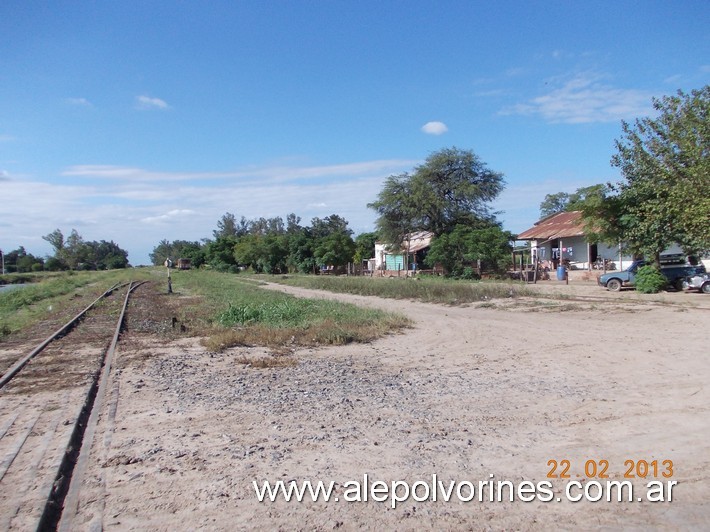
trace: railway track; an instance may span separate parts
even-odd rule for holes
[[[114,354],[124,322],[129,300],[133,291],[143,283],[132,282],[112,286],[81,312],[26,354],[17,356],[1,365],[0,390],[0,530],[74,530],[76,513],[84,475],[88,462],[98,418],[105,401]],[[101,528],[99,523],[90,525],[90,529]]]

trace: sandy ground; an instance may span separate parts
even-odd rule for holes
[[[440,529],[449,530],[574,528],[699,529],[710,523],[710,386],[709,342],[710,296],[668,293],[668,305],[635,302],[638,295],[615,295],[605,303],[565,303],[564,310],[537,305],[447,307],[421,303],[322,293],[302,289],[271,286],[301,296],[331,297],[408,314],[416,323],[412,330],[365,345],[298,350],[294,367],[256,369],[236,362],[242,354],[263,355],[259,349],[236,348],[221,354],[207,352],[195,338],[168,343],[144,337],[119,354],[113,386],[94,449],[95,463],[88,477],[76,529],[143,530],[330,529]],[[554,491],[550,502],[494,501],[459,502],[455,491],[450,501],[399,502],[346,502],[354,497],[352,480],[430,482],[434,473],[446,488],[450,482],[509,481],[551,482]],[[634,481],[633,502],[568,502],[564,490],[570,481],[584,481],[586,461],[608,461],[607,480],[623,480],[627,461],[657,461],[657,472]],[[252,482],[333,481],[338,502],[258,502]],[[675,481],[671,502],[639,502],[650,480]],[[570,460],[569,479],[549,479],[550,460]],[[574,294],[600,295],[598,287],[582,287]],[[673,476],[663,478],[668,469],[667,460],[673,461]]]

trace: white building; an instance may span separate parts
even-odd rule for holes
[[[592,265],[605,259],[613,263],[616,268],[623,270],[631,264],[633,257],[621,252],[621,246],[611,246],[601,243],[591,243],[586,237],[581,211],[571,211],[558,213],[539,220],[534,226],[518,235],[517,240],[530,240],[532,255],[542,261],[550,261],[556,268],[560,261],[568,262],[571,269],[592,269]],[[682,253],[681,247],[673,246],[663,254],[677,254]]]
[[[392,250],[388,244],[381,242],[375,242],[375,270],[399,271],[404,269],[404,260],[405,254],[409,254],[410,258],[407,262],[411,270],[413,263],[412,256],[419,252],[424,250],[430,246],[433,237],[433,233],[425,231],[410,233],[405,239],[400,250]]]

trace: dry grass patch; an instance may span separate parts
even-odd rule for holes
[[[521,297],[539,296],[538,291],[527,285],[511,282],[466,281],[432,277],[402,278],[339,277],[304,275],[292,275],[268,278],[273,282],[307,288],[327,290],[334,292],[399,299],[409,299],[457,306],[497,299],[513,299]]]
[[[202,340],[202,344],[211,351],[220,352],[229,348],[242,346],[246,347],[265,346],[278,353],[287,353],[300,346],[315,347],[325,345],[343,345],[355,342],[363,343],[372,341],[385,335],[392,331],[404,328],[409,326],[409,320],[403,317],[399,318],[394,317],[389,320],[346,323],[341,323],[332,319],[326,319],[308,325],[304,327],[274,327],[264,324],[255,324],[227,329],[215,328]]]

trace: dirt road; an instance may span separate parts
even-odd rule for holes
[[[562,306],[531,302],[458,307],[323,293],[276,285],[270,287],[303,296],[331,297],[405,313],[415,321],[414,329],[369,344],[296,351],[294,367],[255,369],[236,362],[240,354],[260,355],[259,348],[236,348],[221,354],[207,352],[195,338],[166,344],[151,336],[134,336],[130,350],[119,353],[114,384],[80,514],[85,530],[99,524],[110,530],[361,529],[514,529],[631,527],[636,528],[699,528],[710,522],[710,415],[709,310],[622,300],[608,304],[564,302]],[[418,483],[415,496],[423,500],[435,474],[445,491],[454,482],[450,500],[401,501],[393,507],[391,496],[382,502],[352,502],[356,481],[363,485],[365,474],[370,481]],[[334,482],[335,502],[258,501],[253,483],[282,481]],[[629,481],[634,485],[633,502],[569,502],[566,489],[573,481],[570,497],[582,496],[586,482]],[[536,500],[524,503],[525,489],[510,503],[504,483],[503,502],[478,498],[479,482],[509,481],[515,490],[529,480]],[[662,481],[666,498],[670,480],[672,502],[648,502],[646,483]],[[570,479],[548,478],[566,472]],[[589,496],[597,496],[596,486],[591,484]]]

